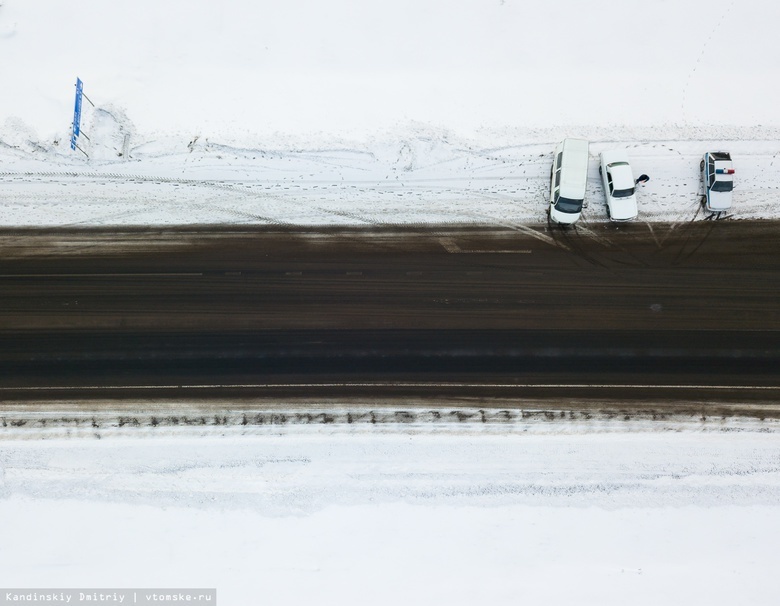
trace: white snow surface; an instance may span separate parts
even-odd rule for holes
[[[560,422],[537,428],[516,423],[499,431],[477,424],[397,426],[343,425],[159,430],[94,439],[24,439],[22,430],[8,430],[0,445],[0,519],[5,520],[0,551],[0,586],[216,587],[220,604],[487,604],[773,604],[776,600],[777,543],[780,538],[780,441],[773,423],[735,423],[731,431],[649,423],[595,432],[587,424]]]
[[[780,55],[775,37],[780,5],[762,0],[689,0],[648,4],[643,0],[547,3],[515,0],[401,0],[360,3],[350,1],[148,0],[107,4],[102,0],[82,0],[76,9],[57,0],[4,0],[0,8],[0,82],[0,226],[158,225],[206,223],[320,225],[531,224],[546,223],[548,175],[554,143],[569,135],[593,141],[585,223],[608,220],[596,169],[597,153],[612,146],[628,149],[636,175],[648,174],[652,180],[638,191],[641,222],[703,220],[698,162],[705,150],[731,150],[737,171],[733,218],[776,219],[780,171],[780,123],[775,104]],[[81,144],[89,158],[68,148],[75,77],[80,76],[94,108],[85,100]]]

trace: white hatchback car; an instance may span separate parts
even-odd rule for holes
[[[603,185],[610,219],[614,221],[628,221],[636,219],[638,215],[638,209],[635,190],[635,183],[628,156],[624,150],[610,150],[601,153],[599,171]]]

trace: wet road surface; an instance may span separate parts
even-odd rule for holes
[[[457,400],[475,398],[483,406],[527,399],[748,404],[758,406],[777,402],[780,389],[780,240],[772,222],[700,221],[686,224],[583,225],[571,230],[540,226],[336,229],[230,228],[131,230],[7,230],[0,233],[0,397],[3,401],[114,398],[194,399],[233,398],[257,401],[322,398]]]

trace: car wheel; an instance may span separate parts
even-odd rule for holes
[[[602,168],[599,164],[598,171],[600,176],[602,176]]]
[[[703,160],[701,160],[700,165],[700,172],[704,172],[705,165],[705,161]]]

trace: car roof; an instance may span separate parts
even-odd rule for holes
[[[563,139],[563,150],[571,152],[588,153],[589,148],[589,144],[588,140],[571,138]]]
[[[634,186],[635,185],[630,165],[624,162],[619,162],[608,165],[609,171],[612,177],[613,184],[616,189],[626,189]]]
[[[730,156],[727,152],[713,152],[710,156],[715,160],[714,165],[715,170],[722,169],[732,169],[733,165]],[[724,182],[733,182],[734,178],[734,174],[716,173],[715,174],[715,181]]]
[[[559,192],[562,197],[574,199],[580,199],[584,198],[587,182],[587,174],[589,158],[589,144],[587,140],[569,138],[563,141],[562,173]]]

